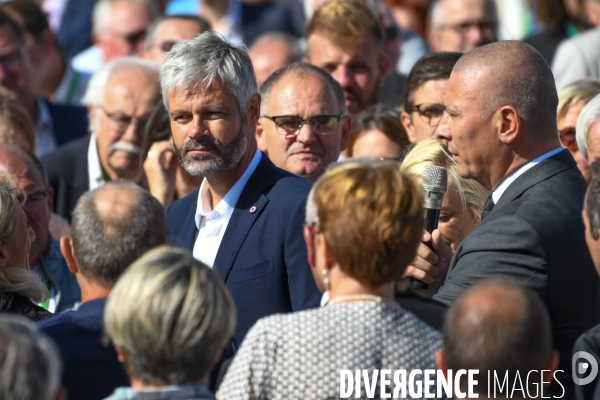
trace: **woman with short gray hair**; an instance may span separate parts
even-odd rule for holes
[[[104,321],[106,333],[114,343],[120,361],[124,363],[132,388],[118,388],[109,399],[156,399],[161,398],[193,400],[198,399],[215,399],[207,387],[210,371],[233,334],[236,318],[235,305],[226,287],[216,272],[193,258],[192,254],[182,249],[168,246],[162,246],[152,250],[134,262],[119,279],[108,299],[105,310]]]

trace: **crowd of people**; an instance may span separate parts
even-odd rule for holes
[[[20,400],[95,399],[219,399],[428,398],[529,398],[600,399],[600,79],[600,3],[596,0],[529,0],[529,37],[507,40],[506,3],[493,0],[12,0],[0,2],[0,398]],[[425,231],[431,169],[445,171],[437,228]]]

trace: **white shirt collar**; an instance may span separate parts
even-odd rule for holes
[[[197,229],[200,229],[202,217],[208,217],[211,219],[215,219],[221,217],[228,221],[233,213],[235,207],[244,188],[260,162],[262,155],[260,151],[257,149],[250,163],[243,174],[212,211],[204,212],[203,201],[203,195],[208,189],[205,188],[206,178],[203,180],[199,190],[198,196],[197,207],[195,217],[195,221]],[[207,205],[206,209],[210,209],[210,205]]]
[[[562,146],[544,154],[529,162],[518,169],[508,176],[504,178],[494,191],[492,193],[492,198],[495,204],[497,204],[499,200],[508,187],[520,176],[527,171],[544,160],[553,156],[561,151],[565,150]]]
[[[104,182],[104,178],[100,161],[97,149],[97,144],[96,139],[94,134],[91,134],[87,157],[88,163],[88,168],[89,190],[93,190],[101,186]]]

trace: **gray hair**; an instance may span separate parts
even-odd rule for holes
[[[598,240],[600,236],[599,232],[600,228],[600,177],[598,174],[600,167],[600,163],[595,161],[592,165],[592,169],[594,177],[590,183],[587,191],[584,210],[588,218],[590,227],[590,234],[594,240]]]
[[[126,1],[138,3],[145,5],[148,9],[152,20],[154,20],[160,13],[156,0],[98,0],[94,6],[92,16],[92,32],[95,34],[100,34],[104,32],[111,18],[110,16],[112,7],[113,4],[120,1]]]
[[[207,89],[216,79],[237,99],[243,121],[246,120],[246,108],[252,96],[257,93],[257,85],[251,61],[246,46],[227,42],[222,35],[208,30],[194,39],[178,42],[166,55],[167,60],[161,72],[160,79],[163,101],[168,111],[168,95],[173,91],[181,93],[187,90],[194,91],[201,90],[203,84]]]
[[[579,115],[576,127],[576,139],[579,149],[587,162],[588,159],[588,133],[594,123],[600,120],[600,94],[595,96],[592,100],[590,100],[582,110]]]
[[[212,29],[210,23],[207,19],[200,15],[178,14],[172,14],[160,16],[154,20],[146,32],[145,39],[145,45],[146,51],[150,50],[154,44],[154,40],[158,29],[163,22],[173,20],[178,20],[196,22],[201,28],[200,30],[201,32]]]
[[[297,62],[281,68],[270,75],[260,88],[261,100],[261,115],[266,113],[266,109],[268,106],[268,99],[272,89],[281,79],[289,74],[301,77],[308,75],[311,75],[319,77],[324,80],[332,91],[336,99],[337,104],[341,114],[347,114],[348,111],[345,102],[343,90],[338,82],[327,72],[323,69],[315,65],[303,62]]]
[[[114,74],[125,69],[139,69],[149,74],[156,75],[157,81],[161,70],[161,64],[155,61],[146,60],[130,56],[116,58],[107,63],[97,72],[92,76],[89,82],[85,93],[82,99],[82,103],[87,106],[99,107],[103,105],[105,89],[108,83]]]
[[[99,282],[110,287],[114,284],[123,271],[136,259],[150,249],[167,242],[167,221],[164,208],[150,193],[129,181],[121,179],[109,182],[94,190],[84,193],[77,203],[73,212],[71,233],[75,259],[82,274],[89,280]]]
[[[54,399],[61,385],[62,365],[60,354],[51,339],[37,328],[34,324],[23,316],[5,313],[0,313],[0,399],[36,400],[49,400]]]
[[[228,342],[235,328],[236,312],[234,303],[226,287],[217,273],[197,260],[186,250],[168,246],[162,246],[149,252],[132,264],[119,280],[108,298],[104,315],[104,325],[107,334],[117,347],[121,348],[126,354],[125,367],[130,377],[157,385],[180,385],[194,383],[208,376],[213,366],[216,355]]]

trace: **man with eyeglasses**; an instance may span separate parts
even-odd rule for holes
[[[92,75],[102,68],[104,64],[116,58],[124,56],[136,56],[142,54],[144,47],[144,39],[148,28],[152,22],[159,14],[158,6],[156,0],[98,0],[93,9],[92,22],[92,37],[94,45],[75,56],[71,63],[73,70],[77,72],[82,80],[89,81]]]
[[[52,150],[61,145],[86,134],[86,110],[82,107],[55,104],[42,98],[35,92],[34,83],[34,72],[31,68],[29,53],[27,49],[25,36],[22,29],[4,10],[0,10],[0,88],[5,89],[12,93],[27,111],[32,121],[35,125],[37,145],[37,154],[40,155]]]
[[[450,75],[454,66],[462,54],[454,52],[443,52],[439,53],[431,53],[421,58],[414,66],[409,75],[404,100],[404,110],[401,115],[401,120],[407,132],[410,141],[416,143],[433,136],[442,118],[444,110],[443,101]]]
[[[157,61],[163,63],[166,61],[165,54],[172,48],[174,44],[182,40],[188,40],[193,38],[205,31],[211,29],[210,23],[203,17],[196,15],[166,15],[156,19],[148,29],[146,33],[145,42],[145,48],[142,57],[149,60]]]
[[[351,128],[351,118],[347,111],[341,87],[327,72],[316,66],[305,63],[294,63],[273,73],[261,87],[261,115],[257,125],[256,136],[259,150],[268,155],[269,159],[278,167],[313,182],[323,173],[327,166],[338,159],[340,152],[346,148]]]
[[[431,6],[430,18],[427,37],[432,52],[460,52],[464,53],[476,47],[497,41],[497,14],[494,0],[438,0]]]
[[[38,275],[43,283],[45,283],[50,293],[50,298],[39,305],[53,313],[59,313],[75,306],[80,300],[80,290],[74,275],[69,272],[65,260],[61,254],[58,241],[50,235],[49,228],[53,202],[54,192],[46,180],[46,171],[37,157],[32,153],[18,145],[6,144],[0,144],[0,170],[8,172],[15,177],[16,188],[21,189],[26,199],[23,208],[29,225],[35,233],[35,239],[31,244],[29,255],[29,262],[32,271]]]
[[[78,199],[85,191],[93,189],[108,181],[121,178],[130,179],[136,178],[140,168],[139,156],[143,130],[147,120],[160,98],[158,82],[161,64],[155,62],[131,57],[123,57],[111,61],[92,77],[83,100],[89,109],[91,135],[86,136],[44,156],[42,160],[48,171],[50,185],[54,188],[56,195],[54,211],[70,220],[72,211]]]

